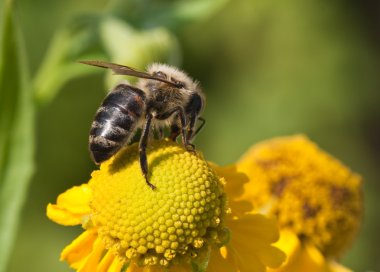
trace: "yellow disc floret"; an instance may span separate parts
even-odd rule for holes
[[[252,200],[256,206],[267,210],[278,217],[280,228],[293,231],[303,240],[309,241],[318,247],[325,256],[332,257],[339,256],[352,240],[357,231],[362,213],[361,178],[352,172],[340,162],[321,150],[304,136],[295,136],[276,139],[259,144],[249,151],[238,164],[239,170],[247,174],[252,181],[245,190],[244,198]]]
[[[205,257],[213,244],[223,244],[222,238],[226,237],[224,225],[224,215],[226,208],[226,200],[221,181],[201,156],[187,151],[180,145],[168,140],[151,142],[147,151],[149,170],[148,176],[151,183],[157,187],[154,191],[147,185],[141,172],[138,153],[138,145],[134,144],[121,151],[114,157],[102,164],[100,170],[93,172],[91,180],[89,184],[93,191],[93,197],[90,204],[92,211],[92,221],[107,249],[111,250],[125,263],[133,262],[140,266],[168,266],[185,261],[195,263]]]

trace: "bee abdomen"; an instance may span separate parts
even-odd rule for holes
[[[118,85],[105,99],[96,114],[90,131],[89,146],[92,158],[95,163],[100,163],[106,160],[116,153],[122,146],[128,142],[135,130],[137,124],[144,110],[145,105],[144,103],[145,97],[144,93],[140,90],[127,85]]]
[[[108,159],[114,154],[122,147],[121,143],[112,141],[105,138],[101,136],[90,136],[90,144],[91,156],[94,162],[98,164]]]

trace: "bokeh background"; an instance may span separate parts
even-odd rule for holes
[[[380,271],[379,247],[380,241],[380,223],[378,197],[380,190],[380,5],[378,0],[348,1],[293,0],[285,1],[235,0],[195,1],[144,0],[140,1],[68,0],[17,0],[14,6],[17,22],[24,37],[29,66],[35,85],[39,107],[36,119],[36,169],[28,194],[9,267],[10,272],[31,271],[70,271],[66,263],[59,262],[60,250],[82,231],[79,227],[62,227],[48,220],[45,215],[46,203],[54,202],[58,194],[70,187],[88,181],[91,171],[96,168],[89,158],[87,147],[89,127],[95,112],[110,85],[116,81],[104,72],[74,63],[78,59],[99,58],[142,68],[152,60],[165,61],[179,66],[201,82],[208,101],[204,116],[208,121],[195,143],[207,159],[223,165],[233,163],[253,144],[270,137],[303,133],[364,177],[365,214],[362,228],[352,247],[342,259],[342,263],[357,271]]]

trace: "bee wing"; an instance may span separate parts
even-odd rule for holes
[[[176,84],[167,80],[157,77],[145,72],[139,71],[133,68],[127,66],[111,63],[100,61],[78,61],[81,63],[93,66],[97,66],[98,67],[111,69],[116,75],[123,75],[134,76],[140,78],[144,78],[151,79],[167,83],[176,86],[174,87],[178,87]]]

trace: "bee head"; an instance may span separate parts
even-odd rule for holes
[[[165,64],[158,63],[154,63],[149,65],[147,69],[148,73],[156,77],[164,79],[174,83],[177,88],[185,91],[192,92],[196,91],[198,87],[198,82],[195,81],[190,77],[183,71],[173,66]],[[168,84],[156,80],[148,79],[140,79],[139,83],[146,86],[148,85],[153,86],[168,85]]]

